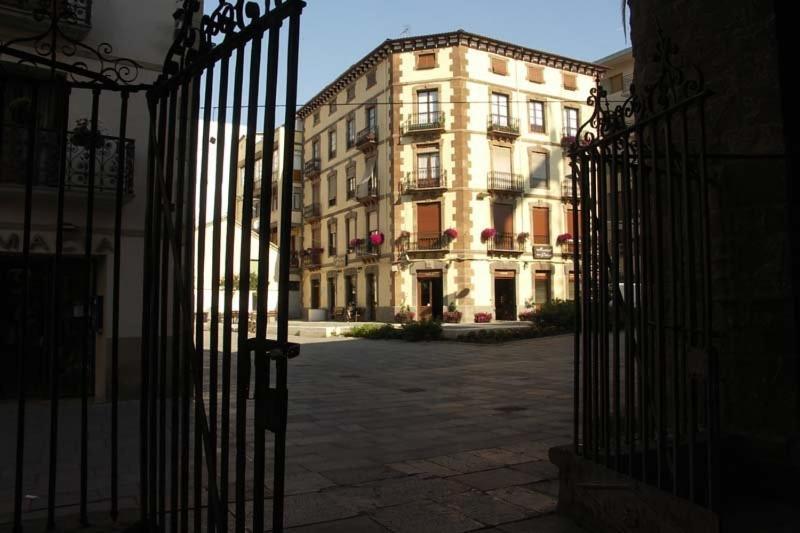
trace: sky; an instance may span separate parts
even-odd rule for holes
[[[308,0],[301,19],[298,83],[298,106],[306,102],[343,72],[386,39],[446,32],[460,29],[515,44],[577,59],[593,61],[631,45],[624,37],[620,0],[505,0],[501,1],[469,0]],[[284,102],[286,48],[282,46],[278,102]],[[217,0],[205,0],[205,9],[208,13],[218,4]],[[283,106],[277,113],[277,124],[283,123]],[[284,28],[281,40],[285,46],[287,32]],[[262,7],[265,0],[258,0]]]

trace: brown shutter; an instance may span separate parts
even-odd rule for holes
[[[527,70],[528,70],[528,80],[535,83],[544,83],[543,67],[535,66],[529,66]]]
[[[508,65],[507,60],[500,58],[491,57],[491,69],[495,74],[504,75],[508,75]]]
[[[516,276],[516,272],[512,270],[494,270],[494,279],[514,279]]]
[[[534,244],[550,244],[549,217],[549,208],[545,207],[533,207],[533,224]]]
[[[512,171],[511,149],[509,147],[493,145],[492,148],[492,167],[495,172],[501,172],[510,174]]]
[[[493,204],[493,212],[494,226],[498,233],[511,234],[513,233],[513,212],[514,208],[513,205],[507,204]]]
[[[435,53],[425,53],[417,55],[417,69],[429,69],[435,67]]]
[[[417,230],[420,235],[429,235],[427,236],[438,235],[441,233],[440,203],[426,203],[417,205]]]
[[[442,270],[429,270],[427,271],[418,271],[416,275],[418,279],[437,279],[442,278]]]
[[[563,84],[564,88],[569,90],[573,90],[577,89],[577,83],[575,74],[566,73],[562,73]]]

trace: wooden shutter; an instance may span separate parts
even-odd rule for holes
[[[562,73],[563,85],[565,89],[572,90],[576,90],[577,86],[576,75],[568,73]]]
[[[576,229],[573,224],[573,208],[566,208],[566,232],[570,234],[575,238],[576,236]],[[578,230],[580,230],[581,220],[581,213],[578,209]]]
[[[492,148],[492,164],[494,172],[501,172],[511,174],[512,172],[512,166],[511,151],[510,147],[493,145]]]
[[[439,203],[426,203],[417,205],[417,230],[420,235],[437,236],[441,233],[441,207]]]
[[[543,67],[537,66],[528,66],[528,80],[535,83],[544,83]]]
[[[328,175],[328,201],[335,201],[337,194],[337,178],[336,174]]]
[[[517,273],[513,270],[494,270],[494,279],[515,279]]]
[[[378,215],[377,211],[372,211],[368,213],[368,232],[378,231]]]
[[[545,207],[533,207],[533,240],[534,244],[544,244],[546,245],[550,243],[549,216],[549,208]]]
[[[508,64],[507,60],[501,58],[491,57],[491,71],[496,74],[503,75],[508,75]]]
[[[514,206],[510,204],[493,204],[493,216],[494,226],[498,233],[511,234],[513,233],[513,216]]]
[[[538,182],[547,182],[548,175],[547,160],[548,162],[547,153],[537,152],[529,152],[531,186]]]
[[[425,53],[417,55],[417,69],[430,69],[435,67],[435,53]]]

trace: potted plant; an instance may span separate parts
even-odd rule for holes
[[[370,243],[375,246],[379,246],[383,244],[385,237],[383,233],[381,232],[375,232],[370,235],[369,240],[370,238]]]
[[[523,243],[527,240],[529,236],[529,232],[521,232],[517,235],[517,239],[519,243]]]
[[[395,322],[401,323],[405,323],[413,321],[415,315],[414,313],[407,304],[402,304],[400,309],[395,315]]]
[[[524,304],[525,310],[521,312],[518,316],[520,320],[527,321],[533,321],[534,316],[535,312],[534,303],[534,298],[530,297],[525,300]]]
[[[90,147],[92,140],[92,133],[90,123],[88,119],[82,118],[84,119],[77,119],[75,127],[71,134],[71,141],[73,145],[88,149]],[[98,127],[98,131],[95,134],[95,147],[98,148],[102,147],[103,140]]]
[[[497,232],[495,228],[485,228],[481,233],[481,238],[482,242],[486,242],[490,240],[496,236]]]
[[[477,312],[474,316],[474,322],[477,323],[487,323],[491,322],[492,318],[492,313],[486,312]]]
[[[349,248],[352,250],[359,246],[359,245],[363,244],[363,239],[357,238],[352,238],[349,242]]]
[[[556,243],[559,245],[569,244],[572,242],[573,238],[572,234],[568,233],[564,233],[557,236]]]
[[[454,228],[448,228],[443,232],[443,236],[449,241],[447,242],[451,242],[454,240],[458,237],[458,231]]]
[[[460,323],[462,316],[462,312],[458,311],[455,302],[451,302],[448,306],[448,310],[443,313],[443,319],[445,323]]]

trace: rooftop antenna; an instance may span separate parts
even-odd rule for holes
[[[411,27],[408,24],[404,25],[402,31],[401,30],[400,37],[402,37],[408,35],[409,35]]]

